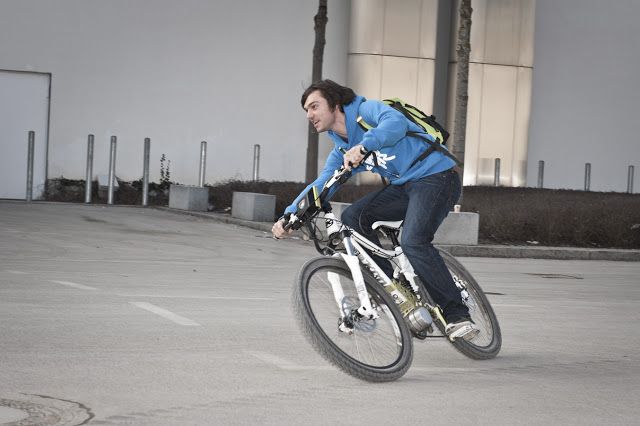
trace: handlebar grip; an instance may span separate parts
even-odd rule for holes
[[[294,224],[290,223],[291,213],[286,213],[278,220],[282,220],[284,221],[283,225],[283,229],[286,231],[287,231],[292,228],[290,227]]]
[[[286,215],[281,218],[284,220],[283,229],[286,231],[299,229],[301,225],[300,219],[291,214]],[[291,220],[292,216],[295,217],[293,221]]]

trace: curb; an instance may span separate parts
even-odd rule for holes
[[[453,245],[435,244],[438,248],[442,249],[457,257],[519,258],[566,260],[594,260],[640,262],[640,250],[614,249],[596,249],[573,247],[523,246],[493,245]],[[257,222],[235,218],[223,213],[201,212],[188,211],[159,206],[154,206],[153,208],[173,213],[188,215],[207,219],[222,223],[238,225],[266,232],[271,232],[272,222]]]
[[[593,249],[573,247],[550,247],[544,246],[540,247],[522,246],[481,245],[475,246],[450,245],[437,245],[456,257],[481,257],[504,258],[521,258],[544,259],[567,260],[590,260],[621,261],[636,262],[640,261],[640,250],[610,249]]]

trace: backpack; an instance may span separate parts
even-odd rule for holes
[[[460,161],[447,150],[442,147],[447,141],[449,137],[449,132],[447,132],[441,124],[436,121],[436,117],[425,113],[416,107],[409,104],[398,98],[392,98],[381,101],[384,103],[402,113],[408,119],[434,138],[436,142],[431,141],[420,133],[409,131],[407,135],[420,138],[431,146],[413,162],[410,167],[422,160],[436,150],[441,152],[455,161],[457,165],[461,165]],[[366,132],[374,127],[365,122],[360,115],[356,121]]]

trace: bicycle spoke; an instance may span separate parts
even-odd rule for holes
[[[342,315],[334,300],[332,285],[326,273],[317,273],[311,276],[309,283],[309,299],[313,313],[318,323],[324,332],[340,349],[353,358],[369,365],[382,367],[392,364],[399,356],[401,352],[401,345],[393,326],[394,319],[389,317],[390,312],[386,311],[373,301],[378,308],[379,318],[374,320],[362,320],[355,324],[353,334],[349,335],[338,330],[338,318]],[[342,309],[349,311],[359,308],[358,300],[353,281],[341,271],[331,271],[330,274],[339,274],[343,292],[345,296],[342,303],[350,305]]]

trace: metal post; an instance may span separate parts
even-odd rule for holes
[[[258,181],[259,179],[259,174],[260,152],[260,145],[255,143],[254,148],[253,169],[253,181]]]
[[[539,188],[543,188],[544,172],[544,168],[545,162],[542,160],[541,159],[538,163],[538,182],[537,187]]]
[[[31,202],[33,195],[33,174],[34,160],[35,138],[35,131],[28,131],[28,148],[27,171],[26,192],[26,196],[25,198],[27,202]]]
[[[501,162],[500,158],[495,158],[494,174],[494,186],[500,186],[500,162]]]
[[[146,207],[148,204],[148,196],[149,174],[150,147],[150,138],[145,138],[144,141],[143,167],[142,192],[142,206]]]
[[[628,176],[627,189],[627,193],[632,194],[633,192],[634,171],[634,166],[632,165],[631,164],[628,168]]]
[[[92,185],[93,167],[94,145],[94,135],[89,133],[87,144],[87,160],[86,165],[85,188],[85,203],[91,203],[92,197]]]
[[[108,186],[108,199],[107,203],[110,205],[113,205],[114,193],[115,165],[116,165],[116,148],[117,140],[116,136],[111,136],[110,145],[110,158],[109,163]]]
[[[584,191],[590,191],[591,170],[591,163],[586,163],[585,166]]]
[[[199,187],[203,187],[205,182],[206,164],[206,154],[207,142],[202,140],[201,145],[200,161],[199,178]]]

